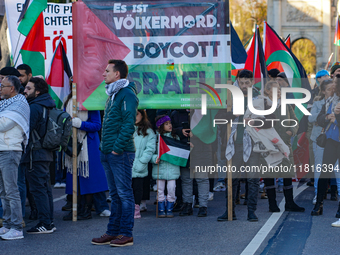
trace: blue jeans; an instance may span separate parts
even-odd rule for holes
[[[18,168],[22,152],[10,151],[0,151],[0,196],[2,201],[3,213],[3,226],[9,229],[13,228],[16,230],[22,231],[22,220],[23,220],[22,216],[21,203],[19,191],[17,186],[18,174]]]
[[[128,237],[132,237],[132,231],[134,224],[134,210],[135,205],[132,187],[132,167],[135,156],[135,152],[124,152],[118,155],[101,153],[100,157],[104,170],[105,170],[109,189],[109,193],[112,199],[111,206],[111,214],[109,219],[109,223],[107,227],[107,234],[113,236],[123,235]]]
[[[17,183],[20,195],[22,210],[22,216],[25,217],[25,213],[26,197],[26,185],[25,168],[20,164],[19,163],[18,172],[18,179]]]
[[[93,201],[95,208],[97,214],[99,214],[103,212],[105,210],[109,210],[109,207],[107,202],[106,201],[106,195],[104,191],[96,193],[93,194]]]
[[[3,210],[1,200],[0,198],[0,219],[2,219],[3,215]]]

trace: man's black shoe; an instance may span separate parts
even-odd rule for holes
[[[184,203],[183,202],[180,202],[176,203],[174,207],[173,212],[178,212],[182,211],[183,207],[184,207]]]
[[[200,207],[199,210],[198,215],[196,216],[201,217],[206,217],[207,215],[207,207]]]
[[[32,229],[27,230],[27,233],[30,234],[40,234],[53,233],[55,227],[50,224],[51,225],[46,225],[42,223],[38,223],[36,226],[31,228]]]
[[[183,208],[181,212],[180,211],[179,216],[186,216],[191,215],[193,214],[192,203],[185,203]]]
[[[228,210],[226,210],[226,211],[223,215],[218,217],[217,220],[218,221],[228,221]],[[232,215],[233,220],[237,220],[237,218],[234,210],[233,212],[233,217]]]
[[[247,220],[253,222],[257,222],[258,221],[258,217],[256,216],[254,211],[248,211],[248,216]]]

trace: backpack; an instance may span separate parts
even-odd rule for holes
[[[67,149],[68,142],[72,132],[72,119],[70,115],[66,112],[55,108],[51,108],[53,109],[48,109],[48,113],[46,127],[46,134],[42,137],[39,136],[36,130],[33,130],[34,136],[33,134],[33,144],[35,144],[34,134],[38,141],[39,139],[42,148],[47,150],[54,151],[59,151]],[[44,120],[46,117],[46,109],[44,106],[43,116]]]

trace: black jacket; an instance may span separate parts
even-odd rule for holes
[[[33,142],[33,130],[36,130],[40,137],[44,136],[46,132],[47,117],[48,111],[47,109],[50,109],[56,107],[56,105],[54,101],[48,93],[39,96],[35,98],[27,99],[30,107],[30,135],[28,145],[27,145],[25,154],[22,156],[21,163],[28,163],[32,161],[33,162],[42,161],[53,162],[53,151],[43,149],[31,150]],[[44,106],[46,109],[46,114],[45,118],[43,118]]]

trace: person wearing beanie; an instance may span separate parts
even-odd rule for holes
[[[338,74],[340,74],[340,62],[337,62],[333,63],[333,64],[331,68],[331,76],[334,77]]]
[[[13,76],[20,77],[21,75],[20,73],[16,68],[12,67],[5,67],[0,70],[0,83],[1,85],[1,81],[7,76]],[[24,90],[24,89],[22,86],[19,91],[20,94],[22,94]]]
[[[330,76],[328,71],[326,70],[321,70],[317,72],[315,77],[316,83],[316,85],[313,90],[312,88],[311,95],[312,101],[318,95],[319,95],[320,88],[319,87],[321,83],[325,80],[330,79]]]

